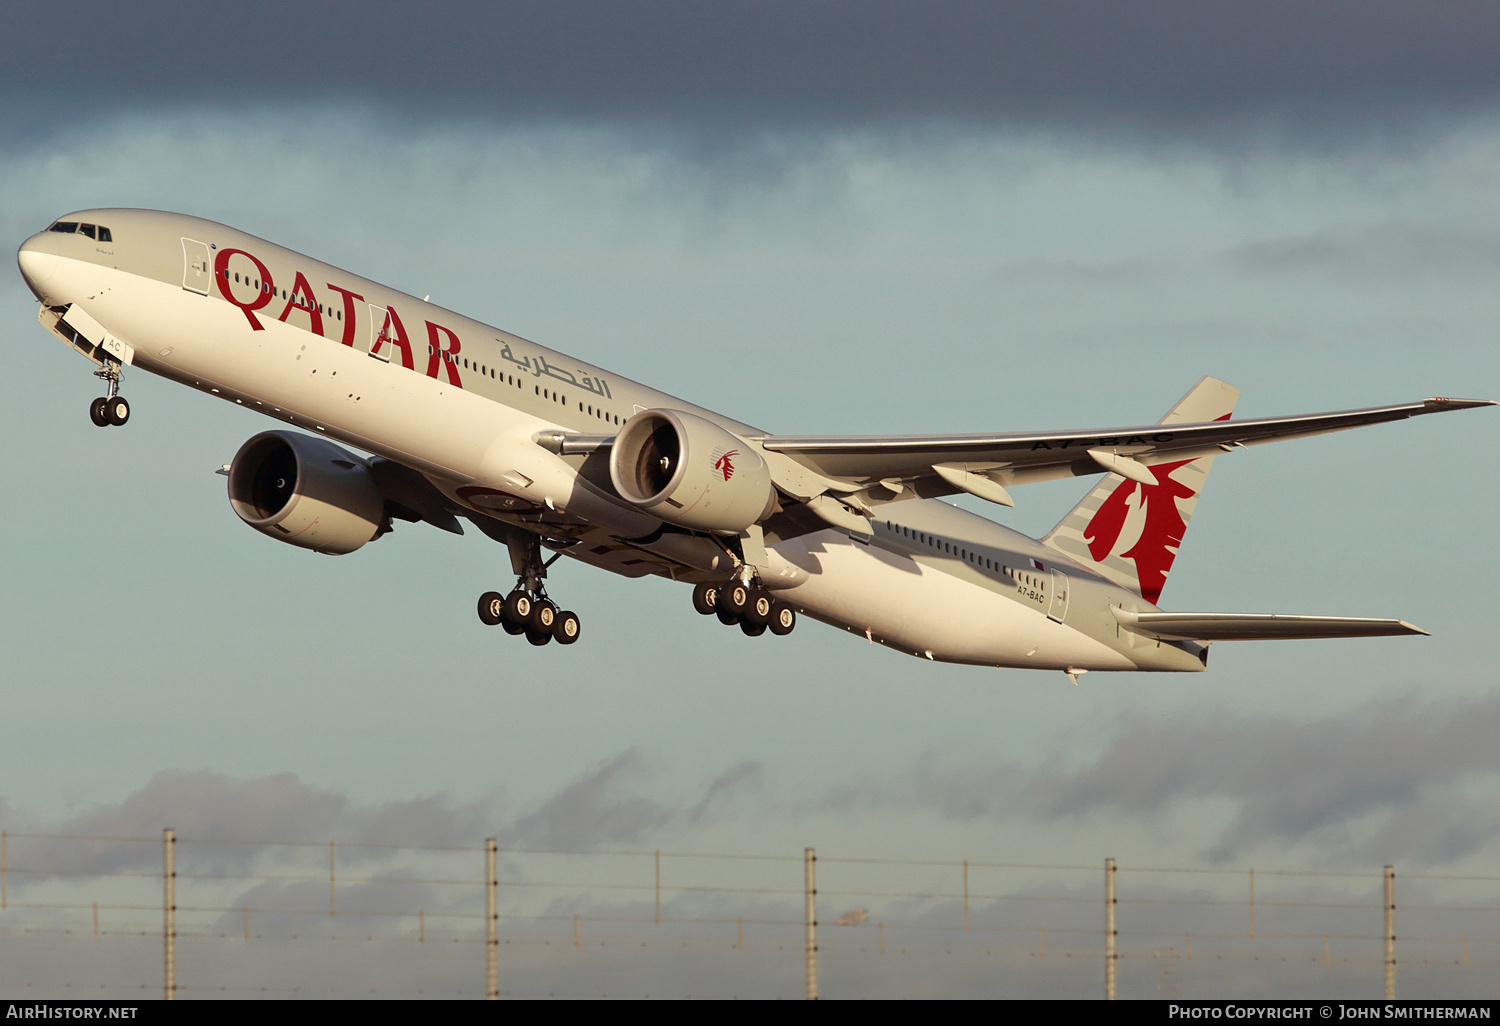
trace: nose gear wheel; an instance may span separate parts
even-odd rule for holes
[[[113,360],[106,360],[103,368],[95,372],[95,376],[105,380],[107,384],[107,395],[96,399],[90,403],[89,412],[91,421],[98,427],[122,426],[129,420],[130,410],[128,401],[118,394],[121,366]]]

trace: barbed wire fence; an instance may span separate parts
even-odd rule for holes
[[[246,996],[577,997],[1060,996],[1139,997],[1306,996],[1395,997],[1440,996],[1491,996],[1500,958],[1500,876],[1415,874],[1396,877],[1394,870],[1339,872],[1060,864],[860,858],[638,850],[581,851],[465,846],[418,846],[182,838],[169,829],[160,838],[0,832],[0,990],[21,997]]]

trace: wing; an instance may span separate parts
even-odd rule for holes
[[[1410,635],[1427,635],[1426,631],[1402,620],[1365,618],[1268,614],[1147,612],[1132,612],[1115,607],[1110,610],[1122,626],[1131,631],[1148,637],[1170,640],[1279,640]]]
[[[1152,485],[1156,479],[1146,468],[1157,463],[1193,459],[1251,445],[1334,432],[1428,414],[1495,405],[1487,400],[1432,398],[1406,404],[1296,416],[1149,425],[1102,430],[976,435],[868,436],[768,436],[761,443],[766,451],[784,456],[776,482],[786,493],[804,501],[830,490],[857,510],[864,505],[915,496],[928,497],[967,491],[994,502],[1012,505],[1006,487],[1038,481],[1110,471]]]

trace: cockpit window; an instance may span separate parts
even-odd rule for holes
[[[67,234],[81,234],[101,242],[112,242],[112,234],[108,228],[86,223],[59,221],[50,226],[49,231]]]

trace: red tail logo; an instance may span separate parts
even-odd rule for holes
[[[733,476],[734,468],[732,458],[738,455],[738,450],[730,450],[719,455],[714,464],[714,469],[721,472],[725,481],[727,481]]]
[[[1196,493],[1171,477],[1172,472],[1191,460],[1154,465],[1149,467],[1157,482],[1149,486],[1126,480],[1117,487],[1100,507],[1083,532],[1094,560],[1100,562],[1114,551],[1128,520],[1140,521],[1140,534],[1132,547],[1119,555],[1136,563],[1142,597],[1153,604],[1157,602],[1187,527],[1177,504],[1179,499],[1192,498]],[[1136,517],[1131,517],[1132,509],[1139,511]]]

